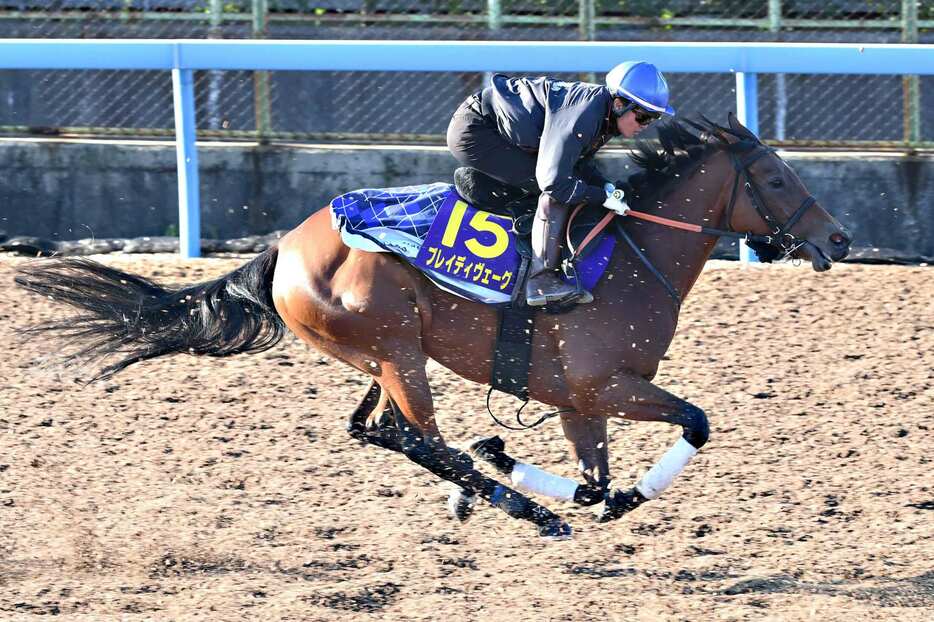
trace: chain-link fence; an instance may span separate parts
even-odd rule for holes
[[[69,0],[0,0],[0,37],[365,39],[862,42],[869,43],[934,42],[934,3],[917,0],[671,0],[439,0],[420,2],[409,0]],[[441,142],[450,114],[464,97],[481,87],[485,75],[473,73],[367,72],[265,72],[197,71],[197,118],[201,134],[224,137],[257,136],[297,139],[420,140]],[[760,134],[766,139],[788,144],[845,144],[856,141],[900,146],[934,144],[934,77],[782,74],[760,76],[759,101]],[[173,134],[171,78],[163,72],[92,71],[0,71],[0,133],[74,133]],[[669,74],[675,104],[681,115],[703,113],[718,120],[735,107],[734,78],[726,74]],[[591,75],[563,75],[567,79],[601,79]],[[626,60],[610,58],[607,66]]]

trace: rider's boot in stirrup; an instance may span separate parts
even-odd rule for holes
[[[541,306],[556,302],[589,302],[593,299],[589,292],[584,292],[578,297],[577,287],[567,283],[561,279],[558,272],[561,256],[561,243],[568,215],[569,207],[552,199],[544,192],[539,198],[532,231],[532,247],[533,255],[530,273],[526,286],[526,301],[529,306]]]

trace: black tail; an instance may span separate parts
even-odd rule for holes
[[[285,334],[285,325],[274,309],[271,294],[272,279],[278,252],[274,246],[234,271],[216,280],[175,289],[167,289],[147,279],[85,259],[71,258],[34,262],[19,270],[16,283],[28,290],[75,307],[83,312],[77,316],[56,320],[28,329],[29,334],[52,334],[67,339],[63,362],[67,365],[101,362],[115,355],[118,359],[101,368],[89,382],[107,378],[136,362],[178,352],[200,355],[225,356],[245,352],[259,352],[273,347]]]

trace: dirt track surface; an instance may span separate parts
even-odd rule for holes
[[[934,614],[934,480],[931,476],[934,414],[934,269],[840,265],[820,276],[804,266],[742,269],[736,263],[712,262],[684,307],[681,326],[656,383],[706,409],[712,425],[711,440],[666,494],[613,524],[595,525],[587,509],[546,501],[576,528],[571,542],[542,542],[531,527],[485,505],[463,526],[447,518],[440,481],[398,455],[353,441],[344,430],[344,420],[365,388],[365,377],[291,339],[268,353],[224,359],[173,358],[136,365],[114,379],[85,388],[34,364],[36,358],[55,354],[53,343],[13,344],[16,330],[64,311],[41,298],[24,296],[12,286],[13,268],[28,259],[0,256],[0,363],[6,379],[0,387],[0,620],[37,620],[46,613],[63,620],[842,620],[931,620]],[[570,478],[576,475],[556,420],[524,434],[497,429],[482,409],[485,390],[439,369],[431,372],[441,428],[452,442],[500,432],[511,454]],[[678,431],[664,425],[611,423],[611,458],[617,483],[628,487],[676,440]],[[172,256],[106,256],[101,261],[171,283],[204,280],[239,266],[245,258],[184,261]],[[506,397],[495,401],[498,414],[509,418],[514,402]]]

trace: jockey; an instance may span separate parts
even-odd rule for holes
[[[540,194],[532,231],[533,262],[526,290],[527,303],[532,306],[571,301],[578,289],[559,278],[560,248],[570,207],[583,204],[602,206],[624,215],[628,208],[612,184],[598,169],[592,157],[614,136],[633,137],[664,114],[673,115],[667,82],[655,66],[645,61],[629,61],[616,66],[607,74],[605,86],[579,82],[565,82],[546,77],[531,79],[494,75],[489,86],[467,98],[454,113],[447,131],[447,146],[459,162],[532,195]],[[592,296],[586,291],[573,302],[591,302]]]

